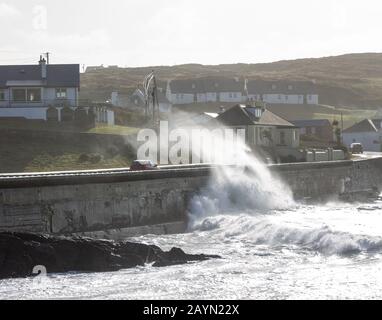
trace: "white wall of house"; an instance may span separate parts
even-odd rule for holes
[[[282,104],[304,104],[306,99],[306,104],[318,104],[318,95],[314,95],[292,94],[287,94],[289,95],[283,94],[273,93],[271,94],[263,94],[263,101],[267,103]],[[248,98],[251,100],[261,100],[261,95],[259,94],[248,94]]]
[[[264,94],[263,97],[264,102],[270,103],[281,104],[303,104],[304,102],[304,95],[300,95],[292,94],[294,95],[276,94]]]
[[[29,107],[25,108],[19,107],[1,107],[0,110],[0,117],[22,117],[27,119],[36,120],[40,119],[41,120],[46,120],[46,114],[47,108],[45,107]]]
[[[308,94],[307,97],[307,103],[310,104],[318,104],[318,95],[314,94],[312,95]]]
[[[219,95],[220,99],[218,100],[221,102],[242,102],[242,93],[240,92],[220,92]]]
[[[299,137],[299,129],[289,128],[279,128],[277,129],[276,138],[276,143],[279,145],[295,148],[299,147],[300,142]],[[282,135],[284,136],[283,140],[285,141],[282,141]]]
[[[216,102],[217,100],[217,93],[215,92],[207,92],[206,94],[206,98],[207,102]]]
[[[343,133],[343,141],[346,146],[350,147],[350,145],[354,142],[360,143],[363,145],[363,149],[366,151],[370,151],[381,152],[382,150],[381,144],[382,142],[382,131],[378,132],[371,132],[349,133]]]
[[[44,88],[43,91],[43,96],[46,103],[50,104],[54,104],[55,100],[57,99],[56,94],[56,89],[58,88]],[[78,95],[78,89],[76,88],[66,88],[66,93],[67,95],[66,99],[71,104],[69,105],[75,106],[77,105]]]
[[[203,93],[198,93],[197,96],[197,102],[199,103],[203,103],[207,102],[207,94]]]
[[[190,104],[194,103],[194,94],[171,94],[170,97],[170,101],[174,104]]]

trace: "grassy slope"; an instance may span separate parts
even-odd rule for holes
[[[192,64],[173,66],[165,66],[137,68],[105,69],[87,73],[81,75],[81,92],[82,98],[87,98],[104,100],[109,99],[111,91],[116,90],[121,92],[130,93],[141,83],[144,76],[154,69],[160,80],[165,81],[177,78],[191,78],[203,76],[241,76],[251,78],[306,80],[316,80],[322,104],[366,108],[382,106],[382,53],[364,53],[314,59],[303,59],[261,64],[241,64],[219,65],[215,66]]]
[[[8,133],[2,130],[0,140],[0,173],[11,172],[25,172],[48,171],[73,170],[82,170],[102,168],[129,167],[133,158],[131,155],[124,152],[118,149],[112,153],[109,150],[110,145],[101,146],[96,140],[94,143],[82,143],[77,139],[75,132],[72,138],[52,138],[55,133],[47,131],[48,139],[43,139],[28,135],[26,130],[23,134]],[[89,159],[80,160],[83,155],[89,156]]]

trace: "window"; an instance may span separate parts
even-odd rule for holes
[[[229,98],[232,98],[233,97],[232,93],[229,93]]]
[[[39,88],[31,88],[27,89],[23,88],[25,89],[13,89],[12,91],[13,101],[18,102],[41,102],[41,89]]]
[[[234,93],[233,96],[235,98],[237,98],[237,93]]]
[[[5,94],[4,90],[0,90],[0,101],[4,101],[5,99]]]
[[[280,145],[286,145],[285,138],[285,132],[281,131],[280,134]]]
[[[26,102],[26,89],[13,89],[12,91],[13,101],[20,102]]]
[[[41,89],[27,89],[27,102],[41,102]]]
[[[59,99],[66,99],[67,97],[67,89],[65,88],[57,88],[56,91],[56,98]]]

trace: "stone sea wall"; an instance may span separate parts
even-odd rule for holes
[[[185,228],[187,217],[187,209],[190,199],[208,183],[212,168],[187,166],[177,168],[143,172],[131,172],[114,170],[105,170],[96,174],[89,172],[82,173],[0,176],[0,230],[13,231],[44,232],[55,234],[80,234],[98,237],[106,237],[116,238],[118,234],[133,235],[144,233],[169,233],[180,232]],[[270,169],[290,186],[297,199],[309,198],[319,200],[341,195],[352,194],[377,189],[382,187],[382,158],[359,161],[346,161],[269,165]]]

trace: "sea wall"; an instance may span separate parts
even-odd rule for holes
[[[38,174],[0,175],[0,230],[47,232],[55,234],[69,234],[76,233],[104,237],[118,233],[126,235],[146,233],[166,233],[181,232],[187,220],[187,210],[190,199],[208,184],[212,168],[205,166],[180,166],[170,169],[165,167],[160,170],[143,172],[131,172],[120,170],[106,170],[98,171]],[[346,161],[269,165],[270,170],[283,179],[291,188],[297,199],[310,198],[319,200],[336,196],[381,188],[382,182],[382,158],[362,161]]]
[[[381,190],[382,184],[382,158],[371,159],[358,161],[334,161],[306,163],[299,163],[280,165],[271,165],[270,169],[284,181],[292,189],[295,199],[310,198],[318,200],[324,200],[330,198],[337,198],[338,196],[355,195],[359,193],[375,190]]]

